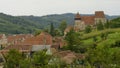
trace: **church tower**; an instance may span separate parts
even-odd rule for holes
[[[85,26],[83,21],[82,21],[81,17],[79,13],[78,12],[75,16],[74,20],[75,20],[74,26],[74,30],[77,32],[81,30],[82,30],[86,29],[83,27]]]
[[[95,14],[95,24],[100,23],[98,22],[102,22],[102,24],[106,23],[107,20],[103,11],[96,11]]]

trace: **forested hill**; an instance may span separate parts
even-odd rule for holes
[[[9,15],[8,15],[1,13],[0,14],[0,33],[7,33],[11,34],[15,33],[13,34],[26,33],[32,33],[34,30],[39,28],[40,24],[34,23],[26,20],[22,18]]]
[[[76,14],[71,13],[61,14],[57,14],[42,16],[13,16],[1,13],[0,14],[0,33],[14,34],[25,33],[33,33],[36,29],[40,29],[49,28],[51,22],[52,23],[53,23],[55,27],[57,27],[60,25],[58,24],[62,22],[61,21],[65,20],[68,24],[68,25],[72,25],[74,22],[74,15]],[[117,16],[110,16],[106,15],[107,19],[108,17],[109,19],[119,17]]]
[[[64,14],[56,14],[43,16],[39,17],[40,16],[20,16],[20,17],[25,19],[36,23],[40,23],[42,25],[41,28],[47,27],[51,24],[49,23],[53,23],[57,28],[61,22],[61,21],[65,20],[66,21],[68,25],[73,25],[74,23],[74,18],[75,14],[71,13],[66,13]],[[119,15],[117,16],[112,16],[106,15],[106,18],[109,19],[113,19],[119,17]],[[92,14],[81,14],[81,16],[86,15],[94,15]]]
[[[22,16],[20,17],[30,21],[37,23],[39,23],[43,26],[41,26],[42,28],[46,27],[50,25],[50,23],[53,23],[55,27],[58,27],[59,25],[62,21],[66,21],[68,25],[73,25],[74,21],[74,14],[70,13],[65,13],[67,14],[56,14],[43,16],[39,17],[41,16]]]

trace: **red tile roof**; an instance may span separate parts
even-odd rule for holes
[[[34,36],[30,34],[19,34],[17,35],[11,35],[7,37],[8,43],[15,42],[13,41],[18,41],[24,38],[24,39],[27,38]]]
[[[60,47],[61,48],[66,45],[66,43],[63,38],[64,37],[54,37],[53,41],[54,41],[52,45],[53,48],[59,48]]]
[[[30,52],[32,47],[32,46],[19,45],[10,45],[8,46],[2,50],[0,52],[4,53],[10,51],[8,50],[14,49],[19,50],[21,52]]]
[[[33,37],[25,39],[25,41],[21,43],[18,43],[18,45],[52,45],[52,36],[49,34],[45,32],[41,32],[41,34],[35,37]]]
[[[62,51],[54,53],[53,55],[56,56],[60,57],[60,59],[64,61],[68,64],[69,64],[73,63],[75,59],[85,59],[85,55],[84,54],[80,54],[73,52],[69,50],[65,51]]]
[[[95,14],[95,18],[105,18],[104,12],[102,11],[96,11]]]
[[[82,21],[84,21],[86,25],[93,25],[94,23],[94,16],[81,16]]]
[[[73,52],[69,50],[65,51],[62,51],[54,53],[53,55],[56,56],[60,57],[60,59],[64,61],[68,64],[70,64],[76,59],[83,59],[81,60],[85,59],[85,55],[84,54],[80,54]]]

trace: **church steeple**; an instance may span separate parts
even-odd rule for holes
[[[77,14],[75,16],[75,20],[81,20],[81,18],[79,12],[77,12]]]

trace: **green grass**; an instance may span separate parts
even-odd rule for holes
[[[116,33],[109,34],[107,39],[99,43],[98,44],[98,48],[101,48],[105,46],[109,46],[108,47],[115,44],[116,41],[120,41],[120,32],[116,32]]]
[[[120,28],[116,28],[114,29],[107,29],[100,31],[95,31],[87,34],[83,34],[83,36],[81,36],[81,39],[87,39],[92,38],[92,37],[101,35],[101,33],[111,33],[120,32]]]
[[[94,42],[93,38],[88,38],[90,39],[83,40],[81,41],[85,44],[83,45],[90,45],[94,44]],[[102,40],[100,36],[97,36],[97,41],[95,42],[100,42]]]
[[[116,32],[108,34],[108,35],[106,40],[102,40],[102,39],[98,34],[97,38],[97,42],[96,40],[98,46],[96,47],[99,48],[104,48],[102,47],[106,46],[110,47],[111,45],[115,45],[116,41],[120,41],[120,32]],[[94,44],[95,43],[92,36],[91,38],[90,36],[90,38],[82,40],[83,44],[86,46],[90,46]]]

